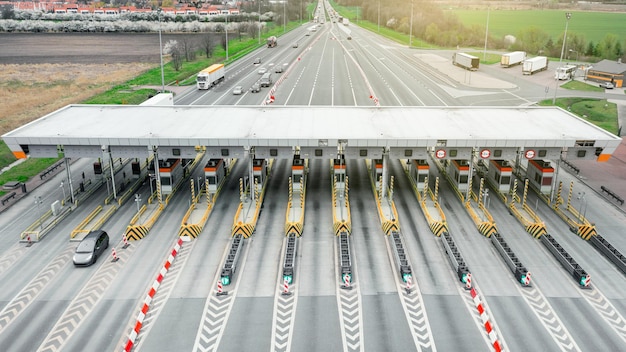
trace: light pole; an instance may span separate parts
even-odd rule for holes
[[[43,224],[42,217],[43,219],[43,214],[41,210],[41,205],[43,201],[41,196],[36,196],[35,199],[35,204],[36,204],[39,215],[39,220],[40,230],[44,229],[43,228]]]
[[[156,179],[156,175],[152,174],[148,174],[149,176],[150,192],[150,198],[152,198],[152,196],[154,193],[152,184],[152,180],[155,179]]]
[[[579,207],[579,217],[582,215],[582,220],[579,218],[579,219],[581,222],[585,220],[586,219],[586,215],[587,203],[585,196],[587,194],[583,191],[584,192],[578,192],[578,196],[577,199],[581,201],[581,203]],[[581,212],[582,211],[585,213],[581,214]],[[583,208],[583,203],[584,205],[584,211]]]
[[[286,0],[283,0],[283,33],[287,32],[286,31],[286,20],[287,22],[286,15]]]
[[[139,194],[135,194],[135,199],[137,210],[137,222],[140,222],[140,205],[141,199]]]
[[[60,186],[61,190],[62,188],[63,196],[62,205],[64,205],[66,199],[66,195],[64,187],[64,181],[61,181]]]
[[[226,26],[225,27],[225,39],[226,43],[225,47],[226,51],[226,61],[228,61],[228,56],[229,52],[228,47],[228,17],[230,12],[230,10],[228,14],[226,14],[225,19]]]
[[[579,55],[578,51],[571,49],[569,49],[569,52],[572,53],[572,52],[576,53],[576,62],[578,62],[578,56],[579,58],[578,53]],[[569,59],[569,55],[568,53],[568,57]]]
[[[378,24],[378,32],[380,32],[380,0],[378,2],[378,22],[377,20]]]
[[[258,43],[260,46],[261,42],[261,0],[257,0],[259,1],[259,17],[258,32],[259,30],[258,37]]]
[[[410,26],[410,30],[409,41],[409,49],[412,45],[412,36],[413,18],[413,0],[411,3]]]
[[[487,20],[485,38],[485,42],[483,56],[483,60],[486,60],[486,53],[488,37],[489,18],[490,13],[490,9],[488,6]]]
[[[563,42],[562,47],[561,56],[560,54],[559,68],[561,65],[562,59],[564,54],[565,46],[567,35],[568,24],[572,14],[569,12],[565,13],[566,19],[566,23]],[[555,92],[553,100],[553,105],[557,104],[556,103],[556,99],[558,87],[558,76],[559,75],[555,74]]]
[[[158,7],[157,14],[158,12],[159,30],[159,35],[160,55],[161,76],[162,85],[162,89],[161,93],[165,92],[164,91],[164,71],[163,58],[163,54],[162,47],[163,49],[162,43],[161,16],[162,9]]]

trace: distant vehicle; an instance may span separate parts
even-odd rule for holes
[[[253,65],[254,64],[256,65],[261,63],[261,59],[262,58],[258,57],[253,61]]]
[[[343,18],[342,23],[345,25],[343,26],[348,26],[350,21],[349,20],[348,18]]]
[[[260,84],[258,83],[254,83],[250,89],[251,92],[254,93],[260,92],[261,88]]]
[[[603,82],[599,84],[599,87],[607,89],[612,89],[614,88],[614,84],[610,82]]]
[[[555,74],[555,79],[562,80],[569,80],[573,78],[576,70],[577,70],[577,66],[575,65],[564,65],[566,66],[559,67],[556,69]]]
[[[223,64],[214,64],[199,72],[196,79],[197,85],[197,89],[202,90],[207,90],[216,84],[225,79],[225,70]]]
[[[268,72],[264,74],[260,80],[260,86],[263,87],[269,87],[273,82],[272,77],[270,72]]]
[[[464,53],[453,53],[453,64],[466,69],[472,71],[478,70],[480,58]]]
[[[239,95],[243,94],[243,87],[241,86],[236,86],[233,90],[233,95]]]
[[[267,68],[263,67],[261,68],[257,71],[259,75],[260,73],[261,75],[266,73],[267,72]]]
[[[99,256],[103,254],[104,250],[108,248],[109,244],[109,235],[104,231],[98,230],[89,232],[76,248],[73,258],[73,262],[75,266],[88,266],[94,264]]]
[[[349,37],[348,35],[347,40],[351,40],[352,39],[350,35]]]
[[[507,53],[502,55],[501,58],[501,66],[503,67],[507,67],[507,68],[512,66],[521,64],[526,58],[526,52],[522,51],[514,51],[516,52]]]
[[[283,66],[279,65],[278,64],[275,68],[274,72],[276,73],[280,73],[284,72],[284,70]]]
[[[536,72],[545,71],[548,67],[548,60],[546,56],[539,56],[524,60],[522,67],[522,71],[524,75],[531,75]]]
[[[272,36],[267,39],[267,47],[270,48],[277,46],[277,37],[273,36]]]
[[[294,48],[298,48],[299,44],[296,42],[291,46]]]

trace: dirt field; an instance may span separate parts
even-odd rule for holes
[[[0,38],[0,114],[0,135],[8,132],[24,124],[71,103],[78,103],[85,99],[126,81],[144,71],[157,65],[159,61],[158,48],[158,35],[151,34],[19,34],[1,33]]]

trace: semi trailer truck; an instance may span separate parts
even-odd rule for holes
[[[464,53],[455,53],[453,56],[453,64],[460,67],[473,71],[478,70],[480,58]]]
[[[502,55],[501,58],[501,66],[507,68],[512,66],[521,64],[526,58],[526,52],[522,51],[514,51],[516,52],[507,53]]]
[[[537,72],[541,71],[546,70],[548,66],[548,62],[547,57],[543,56],[539,56],[524,60],[522,67],[522,71],[524,75],[531,75]]]

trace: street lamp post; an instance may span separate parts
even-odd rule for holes
[[[158,7],[157,14],[158,12],[159,30],[159,35],[160,55],[161,76],[162,85],[162,89],[161,93],[165,92],[164,87],[164,73],[163,56],[163,52],[162,48],[163,48],[162,44],[161,15],[162,9]]]
[[[569,49],[569,52],[572,53],[572,52],[576,53],[576,62],[578,62],[578,56],[579,58],[578,54],[579,55],[578,51],[571,49]],[[569,59],[569,55],[568,53],[568,57]]]
[[[228,17],[230,12],[230,10],[228,14],[226,14],[225,19],[226,26],[225,27],[225,39],[226,43],[225,47],[226,53],[226,61],[228,61],[228,57],[229,52],[228,47]]]
[[[139,194],[135,194],[135,199],[137,210],[137,222],[140,222],[140,206],[141,198]]]
[[[378,32],[380,32],[380,0],[378,2],[378,22],[377,20],[378,24]]]
[[[587,201],[585,197],[586,193],[584,191],[582,192],[578,192],[578,196],[577,199],[581,202],[579,206],[579,218],[582,214],[582,219],[578,218],[581,222],[585,220],[586,219]],[[583,206],[584,204],[584,208],[583,210]]]
[[[258,32],[259,30],[258,36],[258,40],[259,46],[261,43],[261,0],[258,0],[259,4],[259,17]]]
[[[63,196],[62,205],[64,205],[66,199],[66,195],[64,187],[64,181],[61,181],[60,186],[61,190],[62,188]]]
[[[42,197],[40,196],[36,196],[35,199],[35,204],[36,204],[39,215],[39,222],[40,230],[44,229],[43,228],[43,223],[42,219],[43,217],[43,213],[41,209],[41,205],[43,202]]]
[[[562,45],[562,49],[559,62],[559,68],[561,65],[564,53],[567,35],[568,24],[572,14],[569,12],[565,13],[566,19],[566,23],[563,42]],[[558,87],[558,74],[555,74],[555,91],[553,101],[553,105],[557,104],[556,103],[556,99]]]
[[[486,31],[485,36],[485,40],[483,56],[483,60],[486,60],[486,53],[488,37],[489,19],[490,12],[490,8],[488,6],[487,18]]]
[[[411,3],[410,26],[409,43],[409,49],[412,45],[412,37],[413,19],[413,0]]]
[[[152,174],[148,174],[149,178],[150,190],[150,197],[148,198],[152,198],[152,196],[154,193],[152,183],[153,179],[156,179],[156,175]]]

